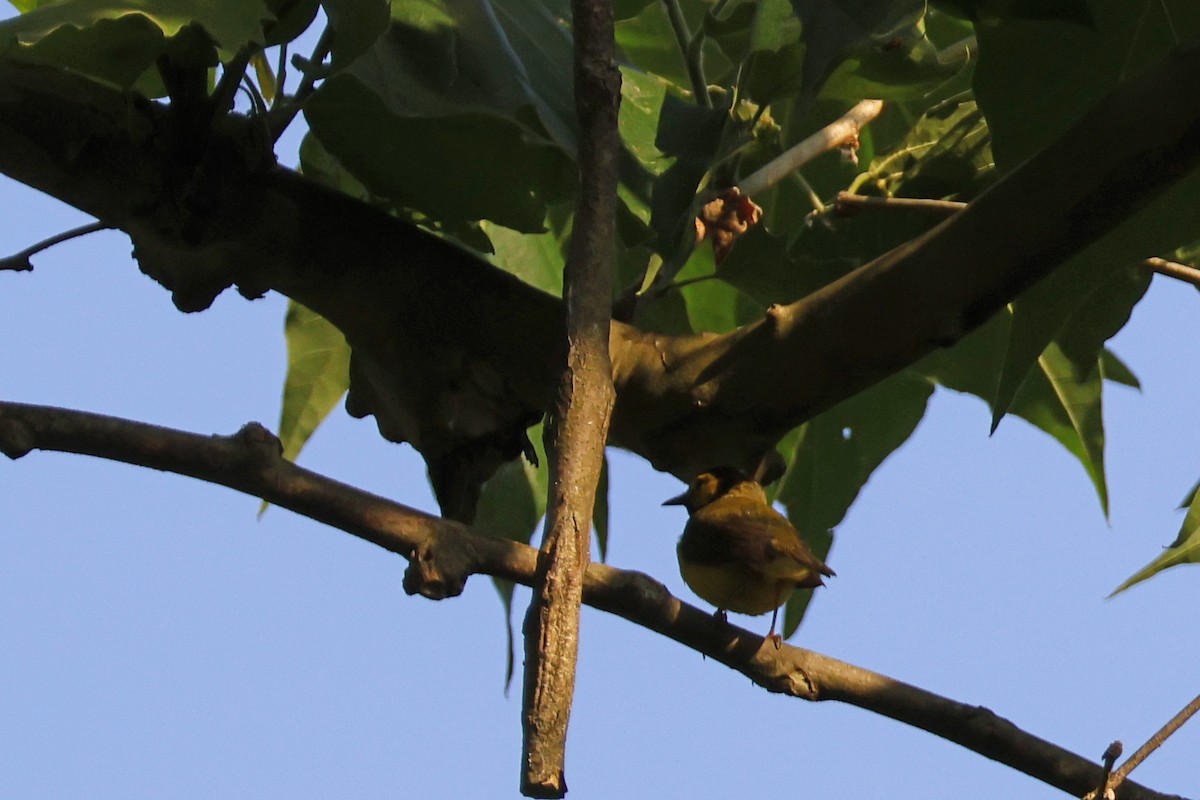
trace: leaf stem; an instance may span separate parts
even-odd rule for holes
[[[677,0],[662,0],[680,52],[683,58],[696,103],[705,108],[712,108],[712,103],[708,92],[707,83],[703,70],[702,57],[703,30],[698,30],[694,39],[692,35]]]
[[[321,34],[308,61],[307,68],[302,69],[303,77],[295,93],[285,102],[277,103],[277,107],[272,109],[272,118],[269,125],[272,143],[276,142],[293,120],[307,99],[315,90],[316,81],[323,77],[325,73],[321,66],[331,51],[333,40],[333,31],[331,26],[327,25]],[[279,86],[283,86],[282,79]]]

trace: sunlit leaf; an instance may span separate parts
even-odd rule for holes
[[[276,77],[273,69],[261,51],[251,56],[251,65],[255,71],[259,88],[264,100],[269,104],[273,102],[277,91]]]
[[[1200,496],[1193,490],[1191,503],[1184,521],[1174,542],[1170,545],[1156,558],[1117,587],[1109,596],[1115,595],[1140,582],[1145,580],[1170,567],[1190,563],[1200,563]]]
[[[290,301],[285,324],[285,336],[288,346],[288,369],[285,383],[279,433],[285,459],[294,460],[313,433],[345,393],[349,385],[349,348],[341,332],[325,319],[294,301]]]
[[[194,23],[200,25],[212,38],[225,59],[231,56],[246,43],[263,43],[263,24],[275,20],[262,0],[72,0],[37,7],[19,16],[0,22],[0,40],[15,42],[28,48],[68,26],[85,33],[102,21],[115,22],[129,17],[138,18],[153,25],[164,38],[173,37],[184,27]],[[113,51],[119,46],[110,41],[119,28],[107,27],[76,40],[76,46]],[[148,52],[138,53],[151,64],[156,54]]]

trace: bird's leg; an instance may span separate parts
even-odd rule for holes
[[[719,608],[714,611],[713,618],[718,621],[724,623],[728,623],[727,613],[725,609]]]
[[[782,637],[775,632],[775,628],[779,609],[777,606],[773,612],[770,630],[766,638],[774,644],[775,649],[780,649],[781,647]]]

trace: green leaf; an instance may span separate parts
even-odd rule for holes
[[[294,461],[305,444],[319,425],[329,414],[348,389],[350,349],[341,332],[325,319],[294,301],[290,301],[285,323],[285,336],[288,348],[288,369],[284,389],[279,434],[285,459]]]
[[[367,51],[386,30],[389,20],[389,0],[321,0],[333,33],[333,39],[330,52],[333,69],[342,69]],[[419,5],[411,0],[395,4],[401,6]]]
[[[1174,542],[1163,551],[1159,556],[1126,580],[1108,596],[1111,597],[1146,579],[1170,567],[1188,563],[1200,563],[1200,495],[1193,489],[1191,503],[1184,521]]]
[[[1192,0],[1089,0],[1088,5],[1094,24],[1090,27],[1067,21],[1006,18],[992,24],[977,25],[980,59],[974,73],[975,93],[992,129],[997,163],[1004,169],[1010,169],[1056,138],[1123,78],[1136,74],[1159,59],[1170,57],[1171,50],[1200,36],[1200,5]],[[1024,9],[1035,5],[1029,0],[1020,4]]]
[[[926,7],[924,0],[791,0],[795,14],[801,21],[805,46],[802,80],[799,89],[805,96],[814,96],[837,66],[849,54],[884,45],[893,39],[906,33],[923,18]]]
[[[540,423],[526,432],[537,454],[538,467],[520,457],[501,466],[483,486],[477,506],[473,530],[478,533],[528,544],[545,512],[548,482],[548,465],[543,443],[542,424]],[[511,610],[514,587],[512,581],[493,577],[493,582],[504,606],[508,647],[505,683],[506,691],[513,677],[515,662],[515,646]]]
[[[1141,386],[1140,381],[1128,366],[1110,350],[1106,348],[1101,352],[1100,363],[1101,373],[1104,379],[1121,385],[1140,390]]]
[[[1055,344],[1046,349],[1014,397],[1011,412],[1051,435],[1080,460],[1096,488],[1104,511],[1107,516],[1107,493],[1103,470],[1102,381],[1098,355],[1090,369],[1067,358],[1061,347]],[[990,404],[995,396],[1000,365],[1003,361],[1012,326],[1012,313],[1003,311],[951,348],[933,352],[912,368],[949,389],[976,395]]]
[[[1095,23],[1086,0],[935,0],[935,6],[946,7],[962,16],[977,21],[993,21],[1005,19],[1045,20],[1060,20],[1089,26]]]
[[[352,197],[366,201],[370,199],[370,195],[365,186],[346,170],[337,159],[327,151],[316,136],[309,131],[301,142],[299,153],[301,172],[307,177],[328,187],[336,189]]]
[[[315,18],[320,6],[319,0],[266,0],[268,8],[277,21],[267,24],[264,28],[264,40],[268,47],[278,46],[293,41],[307,30]]]
[[[1051,343],[1038,358],[1038,371],[1029,385],[1035,392],[1042,384],[1042,378],[1049,386],[1058,404],[1047,402],[1038,405],[1041,410],[1065,411],[1067,424],[1063,426],[1061,415],[1045,416],[1039,414],[1031,418],[1032,411],[1028,408],[1023,416],[1054,436],[1082,462],[1097,491],[1106,519],[1110,513],[1104,465],[1104,436],[1102,412],[1102,380],[1097,360],[1093,360],[1089,368],[1074,361],[1055,343]]]
[[[681,93],[691,94],[691,86],[684,57],[680,51],[661,0],[647,4],[637,15],[618,19],[615,30],[616,42],[624,63],[666,79],[676,86]],[[731,69],[731,65],[715,42],[707,39],[703,45],[703,61],[707,76],[719,76]],[[690,30],[694,32],[703,25],[711,5],[701,0],[680,0],[679,4]]]
[[[386,34],[348,68],[326,81],[305,107],[310,126],[328,150],[376,196],[450,225],[484,218],[520,231],[541,231],[548,204],[570,197],[574,187],[570,41],[560,22],[547,9],[528,0],[508,0],[489,4],[455,0],[397,4],[392,9],[398,18]]]
[[[825,558],[832,542],[834,530],[877,467],[910,437],[924,414],[933,386],[927,378],[910,371],[897,374],[819,415],[786,436],[780,446],[789,466],[776,488],[774,499],[785,505],[789,519],[819,558]],[[788,603],[783,634],[789,637],[799,625],[812,594],[809,590],[797,592]]]
[[[305,117],[326,148],[375,196],[449,224],[485,219],[521,231],[541,231],[549,203],[567,198],[574,183],[569,160],[562,151],[517,120],[486,113],[469,113],[438,117],[414,117],[397,114],[385,103],[383,96],[347,72],[327,80],[305,107]]]
[[[597,541],[597,545],[601,561],[606,562],[609,536],[609,463],[606,454],[601,467],[596,493],[592,519]]]
[[[251,65],[255,72],[260,92],[267,104],[273,103],[278,89],[276,77],[273,69],[262,52],[255,52],[251,58]]]
[[[1098,358],[1103,343],[1125,325],[1135,304],[1140,300],[1149,284],[1149,272],[1135,265],[1147,256],[1167,251],[1195,240],[1200,234],[1200,224],[1193,211],[1200,202],[1200,173],[1194,173],[1181,180],[1149,204],[1017,298],[1012,305],[1014,325],[995,400],[993,427],[1007,411],[1011,400],[1037,356],[1052,339],[1070,340],[1066,353],[1080,364]]]
[[[561,227],[555,226],[541,234],[524,234],[484,221],[481,226],[493,245],[494,252],[490,260],[496,265],[520,278],[527,283],[558,297],[562,295],[566,237],[569,229],[565,224]],[[571,214],[568,208],[564,213]]]
[[[224,61],[245,45],[263,42],[263,24],[275,21],[262,0],[67,0],[34,8],[19,16],[0,22],[0,40],[19,43],[27,49],[69,26],[86,35],[76,41],[77,46],[110,53],[114,59],[115,44],[106,41],[120,28],[106,27],[97,32],[94,27],[102,21],[116,22],[131,17],[147,22],[159,30],[162,37],[170,39],[191,23],[199,24],[214,41]],[[139,58],[150,64],[158,54],[147,50],[136,54],[124,54],[124,58]]]
[[[866,48],[852,54],[833,69],[820,91],[822,97],[854,103],[866,97],[886,100],[921,100],[946,83],[961,69],[966,68],[968,64],[942,63],[938,57],[938,49],[922,32],[914,31],[913,35],[897,38],[881,46]]]

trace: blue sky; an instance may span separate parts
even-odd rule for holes
[[[503,610],[487,578],[473,577],[462,598],[436,603],[403,595],[401,558],[276,508],[256,520],[258,500],[184,478],[75,456],[35,453],[17,462],[0,461],[0,795],[25,798],[516,797],[519,765],[519,685],[505,697]],[[919,431],[874,477],[840,529],[829,561],[838,571],[792,642],[966,702],[986,706],[1027,730],[1094,759],[1116,737],[1131,751],[1198,692],[1200,568],[1177,568],[1110,601],[1104,595],[1172,540],[1181,518],[1174,507],[1200,474],[1200,358],[1195,345],[1196,289],[1160,277],[1113,347],[1143,380],[1143,393],[1113,387],[1106,396],[1112,524],[1106,523],[1084,470],[1056,443],[1014,418],[988,438],[989,415],[980,401],[939,390]],[[570,798],[739,796],[767,792],[819,797],[1052,798],[1062,793],[928,734],[848,706],[772,696],[720,665],[615,617],[585,609],[579,680],[567,755]],[[37,256],[32,274],[0,273],[0,398],[98,411],[206,433],[231,433],[249,419],[276,426],[285,364],[282,298],[249,302],[227,292],[209,312],[176,313],[167,293],[138,271],[123,235],[103,232]],[[693,604],[673,559],[684,512],[658,506],[681,486],[630,455],[614,452],[610,563],[647,572]],[[412,450],[382,442],[370,421],[350,420],[339,408],[300,457],[303,465],[426,510],[436,510]],[[9,253],[88,219],[29,189],[1,182],[0,248]],[[1200,722],[1192,721],[1133,775],[1163,792],[1200,796]],[[768,619],[733,618],[763,631]]]

